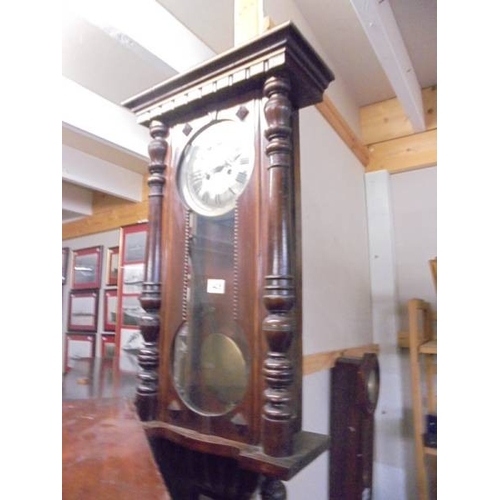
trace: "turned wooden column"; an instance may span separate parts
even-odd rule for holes
[[[163,196],[165,181],[165,160],[168,148],[166,138],[168,134],[167,126],[158,121],[153,121],[150,125],[150,134],[152,138],[148,148],[150,158],[148,183],[149,189],[149,214],[144,281],[140,298],[140,303],[145,312],[139,321],[140,328],[144,341],[144,346],[140,351],[138,357],[139,365],[141,369],[138,376],[139,382],[136,393],[136,403],[140,420],[153,420],[156,416],[158,392],[158,376],[159,354],[158,347],[160,327],[161,285],[161,251]]]
[[[296,320],[294,308],[296,300],[293,258],[292,221],[292,202],[294,195],[294,189],[291,170],[292,166],[291,118],[292,108],[289,97],[290,83],[286,76],[278,75],[267,79],[264,85],[264,94],[268,99],[264,111],[268,126],[264,133],[269,142],[266,148],[266,154],[269,160],[268,195],[269,204],[267,226],[268,235],[267,262],[264,289],[264,304],[267,310],[267,315],[263,322],[263,330],[268,346],[268,352],[262,368],[266,385],[262,418],[262,441],[264,453],[277,457],[293,455],[293,421],[294,413],[291,387],[294,375],[292,363],[288,354],[296,329]]]

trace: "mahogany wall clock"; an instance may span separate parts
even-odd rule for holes
[[[375,418],[374,414],[378,402],[380,383],[380,374],[377,354],[369,353],[360,358],[340,358],[331,371],[330,434],[332,440],[330,454],[330,500],[370,500],[372,496],[372,485],[374,446]]]
[[[319,102],[333,75],[293,24],[286,23],[251,41],[167,81],[123,103],[136,114],[138,122],[150,128],[150,209],[146,267],[141,304],[146,313],[139,322],[146,345],[139,355],[140,367],[137,406],[173,495],[182,498],[248,498],[264,476],[262,491],[269,498],[284,498],[280,479],[289,479],[328,447],[328,437],[302,431],[301,419],[302,389],[302,322],[299,145],[298,109]],[[229,460],[237,473],[217,477],[217,470],[227,469]],[[199,471],[186,477],[186,470]]]

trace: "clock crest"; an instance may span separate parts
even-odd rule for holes
[[[301,430],[302,364],[302,322],[299,140],[298,109],[319,102],[333,75],[292,23],[287,23],[244,45],[240,46],[123,103],[150,129],[150,211],[147,259],[141,304],[146,313],[140,323],[146,345],[139,355],[140,373],[136,404],[149,435],[162,441],[154,445],[161,464],[169,461],[164,449],[183,456],[187,463],[208,455],[218,463],[230,458],[238,471],[245,471],[249,491],[255,488],[261,475],[267,476],[263,489],[281,491],[273,481],[290,478],[328,447],[328,437]],[[215,495],[219,481],[203,486],[202,474],[189,480],[194,492]],[[181,498],[187,498],[182,485],[170,485]],[[243,496],[216,496],[222,498],[248,498]]]

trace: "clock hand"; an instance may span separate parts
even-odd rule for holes
[[[219,165],[211,169],[209,173],[206,175],[212,175],[210,174],[218,173],[225,169],[227,167],[232,167],[234,162],[241,156],[241,152],[239,153],[229,160],[226,159],[222,165]]]

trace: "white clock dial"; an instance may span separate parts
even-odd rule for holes
[[[216,122],[201,130],[187,145],[181,161],[178,180],[180,190],[185,201],[193,210],[201,215],[214,217],[222,215],[234,209],[237,200],[248,184],[253,170],[254,162],[254,152],[252,136],[247,127],[238,122],[230,120]]]

